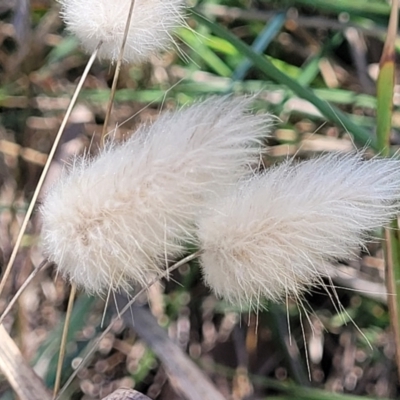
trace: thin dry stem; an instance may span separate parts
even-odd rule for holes
[[[54,398],[56,397],[59,391],[61,384],[61,378],[62,368],[65,356],[68,332],[74,301],[76,296],[76,285],[72,283],[71,288],[64,325],[63,330],[60,347],[59,358],[58,360],[56,376],[54,388],[53,397]]]
[[[116,88],[118,80],[123,59],[124,50],[126,43],[133,12],[135,0],[132,0],[131,3],[125,28],[124,35],[113,79],[112,87],[102,132],[101,141],[103,144],[107,130],[108,123],[112,109],[116,91]],[[70,319],[72,311],[72,308],[76,292],[76,285],[72,284],[66,316],[66,319],[64,323],[60,352],[57,369],[56,380],[54,388],[54,396],[55,398],[60,388],[62,368],[65,354],[65,349],[67,338]]]
[[[102,339],[111,331],[113,324],[123,316],[125,312],[129,310],[132,305],[137,299],[140,296],[146,291],[154,284],[163,278],[168,276],[172,272],[181,266],[197,258],[202,254],[202,250],[199,250],[194,253],[184,258],[167,269],[161,274],[157,277],[152,280],[149,284],[144,287],[135,295],[112,321],[96,341],[92,347],[72,374],[59,392],[58,396],[53,400],[59,400],[62,395],[84,365],[97,348]]]
[[[46,260],[45,260],[41,262],[39,266],[34,268],[34,269],[28,277],[21,286],[17,292],[13,297],[10,302],[7,306],[3,313],[0,317],[0,323],[1,325],[3,321],[5,317],[6,317],[21,295],[26,288],[39,272],[54,264],[53,262]]]
[[[124,52],[131,23],[135,2],[135,0],[132,0],[130,6],[127,19],[122,43],[118,58],[114,75],[112,85],[110,96],[107,107],[104,124],[103,125],[101,137],[101,142],[103,143],[105,139],[108,125],[114,101],[117,85],[118,80],[120,73],[121,67],[123,60]]]
[[[15,396],[22,400],[50,400],[51,396],[43,381],[24,358],[16,344],[7,332],[3,325],[0,325],[0,369],[2,374],[15,392]]]
[[[116,88],[118,80],[123,59],[124,50],[133,12],[135,0],[132,0],[131,3],[125,28],[123,40],[116,66],[116,69],[114,74],[111,92],[102,132],[101,143],[104,143],[106,133],[109,119],[111,113],[116,91]],[[59,357],[55,384],[54,389],[54,398],[56,397],[60,388],[62,369],[65,353],[65,349],[67,340],[69,324],[76,291],[76,285],[72,283],[68,306],[66,317],[64,324]],[[100,47],[101,43],[97,46]]]
[[[36,202],[46,177],[57,148],[69,118],[85,80],[96,57],[101,44],[100,42],[98,46],[93,53],[89,60],[80,80],[76,88],[65,115],[55,139],[42,173],[30,203],[21,227],[15,244],[9,261],[6,268],[0,284],[0,297],[4,289],[7,280],[10,274],[18,252],[21,243],[31,216],[33,212]]]

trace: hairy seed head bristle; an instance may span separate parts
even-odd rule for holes
[[[90,292],[104,292],[109,289],[128,289],[132,282],[144,285],[157,274],[164,265],[177,257],[185,250],[185,243],[194,241],[195,221],[211,199],[220,196],[258,164],[262,150],[261,142],[267,135],[270,119],[268,115],[252,115],[247,112],[252,100],[244,97],[237,98],[224,97],[211,99],[176,112],[165,113],[153,125],[143,126],[124,144],[108,144],[95,159],[78,158],[49,192],[41,209],[43,221],[43,243],[46,255],[57,264],[60,272]]]
[[[96,49],[100,42],[102,43],[98,55],[100,59],[117,60],[124,35],[128,12],[130,8],[131,0],[61,0],[61,15],[67,26],[68,30],[78,38],[86,50],[91,53]],[[135,0],[133,13],[128,33],[124,54],[124,62],[139,63],[145,61],[149,56],[169,47],[172,41],[171,30],[183,24],[182,13],[184,6],[184,0]]]
[[[310,285],[320,280],[327,272],[326,266],[335,260],[348,259],[357,255],[372,230],[387,224],[400,209],[400,160],[375,158],[365,162],[360,154],[343,155],[333,154],[298,163],[287,161],[244,183],[229,196],[216,202],[211,213],[199,220],[199,235],[201,247],[205,250],[201,260],[205,281],[216,294],[235,304],[257,307],[263,297],[278,302],[288,295],[297,297]]]

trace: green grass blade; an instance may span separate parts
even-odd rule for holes
[[[283,399],[300,400],[369,400],[376,399],[376,397],[362,396],[340,393],[333,393],[326,390],[309,387],[302,387],[292,382],[283,382],[276,379],[266,377],[258,375],[248,374],[253,383],[262,387],[267,387],[281,393]],[[214,364],[213,368],[215,372],[219,373],[231,378],[235,375],[235,370],[218,364]],[[390,400],[387,398],[380,398],[380,400]],[[204,365],[203,364],[200,360],[200,365]],[[269,395],[267,399],[270,399]]]
[[[391,125],[393,109],[393,100],[395,80],[395,45],[398,23],[398,0],[393,0],[388,32],[383,51],[380,63],[380,70],[377,85],[377,143],[383,155],[390,155],[390,141]],[[393,221],[390,229],[386,229],[385,233],[386,241],[385,257],[386,263],[386,281],[388,293],[388,303],[391,323],[395,338],[396,348],[396,357],[399,374],[400,377],[400,235],[398,221]]]
[[[221,76],[228,77],[232,75],[232,71],[211,49],[204,43],[204,38],[200,39],[194,32],[188,29],[183,28],[177,31],[178,37],[192,48],[196,50],[197,53],[210,68],[215,72]],[[206,39],[207,41],[211,41],[211,39]]]
[[[263,53],[267,47],[270,43],[280,31],[285,23],[286,17],[285,13],[278,13],[265,27],[263,30],[253,43],[252,48],[256,53]],[[252,64],[251,60],[245,59],[236,69],[233,74],[232,79],[236,81],[244,79],[249,69],[251,68]]]
[[[377,144],[380,151],[385,155],[389,155],[390,151],[390,141],[391,125],[393,109],[393,100],[395,80],[395,52],[394,43],[396,38],[397,28],[397,15],[395,12],[395,25],[392,23],[393,19],[391,19],[385,44],[380,62],[380,70],[377,83]]]
[[[393,108],[394,80],[395,65],[394,64],[394,53],[392,58],[383,60],[381,61],[380,70],[377,83],[377,145],[382,154],[389,155],[390,151],[390,140],[391,124]]]
[[[353,135],[356,142],[363,146],[368,145],[374,147],[371,137],[367,131],[349,119],[343,112],[316,96],[313,91],[301,85],[295,80],[289,77],[277,68],[264,56],[256,53],[249,46],[227,30],[221,26],[209,20],[206,17],[196,12],[191,13],[196,21],[206,26],[217,35],[227,40],[252,61],[254,66],[261,70],[270,79],[287,87],[297,95],[307,100],[315,106],[326,118],[340,126]]]
[[[44,375],[44,380],[47,387],[52,387],[55,380],[55,374],[58,357],[60,338],[63,327],[63,323],[60,323],[54,331],[50,333],[47,339],[40,347],[33,361],[33,365]],[[81,295],[77,300],[75,304],[71,318],[70,327],[68,334],[68,339],[70,340],[75,336],[77,332],[83,329],[87,321],[87,315],[97,300],[96,298],[91,296]],[[65,366],[64,373],[70,372],[70,366],[71,356],[68,354],[64,366]]]
[[[306,6],[323,11],[339,13],[346,12],[350,14],[354,14],[357,16],[382,17],[389,16],[390,12],[390,7],[388,3],[383,1],[359,0],[337,0],[333,1],[319,0],[287,0],[286,3],[295,6]],[[268,3],[268,0],[263,0]]]
[[[398,373],[400,378],[400,296],[400,234],[398,222],[394,220],[389,228],[385,229],[385,236],[386,242],[385,251],[386,283],[388,295],[388,305],[391,324],[394,335],[396,347],[396,360],[398,368]]]

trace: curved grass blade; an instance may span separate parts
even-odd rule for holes
[[[190,30],[186,28],[181,28],[177,33],[178,37],[192,48],[195,49],[199,57],[214,71],[219,75],[225,77],[229,77],[232,73],[230,67],[223,62],[221,58],[201,40],[197,37],[195,33]],[[206,35],[204,40],[211,41]]]
[[[390,12],[390,6],[385,2],[374,1],[358,0],[337,0],[333,1],[319,0],[290,0],[290,4],[298,6],[308,6],[317,9],[329,12],[342,13],[346,12],[358,16],[366,16],[376,19],[389,16]]]
[[[204,16],[198,13],[192,11],[193,18],[200,23],[206,26],[216,34],[227,40],[252,61],[254,65],[264,73],[270,79],[287,87],[300,97],[301,97],[313,104],[326,118],[340,126],[353,135],[354,139],[359,145],[363,146],[367,145],[376,148],[369,133],[364,129],[351,120],[348,116],[338,109],[316,96],[313,91],[301,85],[295,80],[289,77],[277,68],[265,57],[253,51],[249,46],[223,27],[209,20]]]

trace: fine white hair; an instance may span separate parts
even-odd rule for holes
[[[132,0],[60,0],[61,6],[61,15],[69,31],[79,39],[85,49],[91,53],[96,49],[100,42],[102,43],[98,53],[100,59],[116,60],[120,51],[124,34],[128,13]],[[128,33],[124,54],[124,62],[139,63],[144,61],[154,54],[169,47],[172,41],[171,30],[183,24],[182,12],[184,7],[184,0],[135,0],[133,13]]]
[[[182,254],[187,243],[194,241],[195,221],[211,199],[222,195],[259,164],[262,150],[262,142],[267,135],[270,116],[265,114],[253,115],[247,112],[253,99],[242,97],[223,97],[211,99],[176,112],[164,113],[153,125],[141,127],[129,140],[122,144],[110,144],[94,159],[78,158],[48,193],[41,209],[43,224],[42,238],[45,254],[57,264],[60,273],[89,291],[103,293],[109,289],[122,289],[129,290],[131,283],[145,284],[163,269],[165,265]]]
[[[287,161],[243,183],[229,196],[214,203],[213,211],[199,220],[199,241],[204,251],[201,262],[205,282],[216,294],[232,303],[257,308],[262,298],[280,302],[286,295],[299,297],[306,287],[321,280],[327,273],[327,265],[336,260],[352,258],[358,254],[360,248],[370,237],[371,231],[388,223],[400,210],[400,160],[375,158],[364,162],[362,154],[332,154],[298,163]]]

